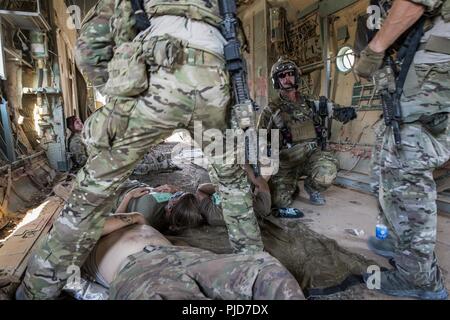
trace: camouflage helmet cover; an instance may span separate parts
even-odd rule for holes
[[[298,86],[300,83],[300,77],[301,73],[297,65],[293,61],[288,59],[285,57],[281,56],[278,60],[272,67],[271,71],[271,75],[272,81],[274,88],[278,90],[281,89],[278,77],[279,74],[286,71],[290,70],[294,71],[295,79],[295,86]]]

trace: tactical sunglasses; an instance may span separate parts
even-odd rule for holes
[[[281,73],[277,76],[281,79],[286,78],[284,77],[290,76],[290,77],[295,75],[294,71],[289,71]]]

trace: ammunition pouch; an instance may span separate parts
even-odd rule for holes
[[[419,118],[419,122],[432,134],[436,136],[437,135],[444,133],[448,126],[448,113],[436,113],[438,114],[428,115],[423,115]]]
[[[163,68],[169,71],[173,71],[174,65],[177,63],[186,44],[181,40],[166,34],[167,35],[151,37],[143,42],[143,49],[145,53],[145,59],[149,67],[150,72],[155,72],[159,70],[159,68]]]
[[[427,42],[420,45],[418,49],[418,50],[422,50],[440,53],[442,54],[446,54],[450,55],[450,41],[447,37],[443,37],[432,35],[431,35]]]
[[[171,72],[175,64],[179,58],[184,47],[181,40],[175,38],[168,35],[153,37],[145,40],[145,33],[133,41],[121,44],[115,51],[113,59],[108,64],[109,79],[105,87],[105,93],[112,96],[132,97],[140,94],[148,89],[149,81],[149,72],[157,72],[160,68],[164,68]]]
[[[140,94],[148,88],[148,80],[147,67],[143,51],[143,43],[134,41],[132,42],[126,42],[120,45],[115,51],[114,56],[108,64],[108,68],[109,78],[105,86],[104,92],[108,95],[113,96],[132,97]]]

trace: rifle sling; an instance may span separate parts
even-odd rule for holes
[[[149,20],[145,12],[143,5],[142,0],[131,0],[131,3],[136,22],[135,21],[135,25],[137,32],[140,32],[146,30],[151,25]]]
[[[420,43],[421,38],[423,34],[423,28],[425,20],[423,16],[416,24],[417,25],[413,28],[407,38],[411,38],[411,41],[405,41],[409,43],[408,48],[402,62],[401,69],[396,82],[397,94],[397,99],[400,100],[401,95],[403,91],[403,87],[409,70],[412,63],[415,55]]]

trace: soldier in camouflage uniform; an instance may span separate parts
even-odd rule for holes
[[[156,246],[145,246],[143,251],[128,257],[110,287],[110,299],[117,300],[159,300],[163,299],[190,300],[216,299],[223,300],[303,300],[304,296],[296,280],[278,260],[266,253],[261,253],[250,255],[240,255],[232,254],[220,255],[202,249],[186,247]]]
[[[162,153],[156,154],[156,152],[151,151],[145,155],[143,160],[137,165],[132,174],[135,175],[146,175],[152,172],[169,172],[179,170],[183,170],[177,166],[172,162],[170,153]]]
[[[66,119],[67,124],[67,128],[71,131],[71,135],[68,140],[68,146],[72,162],[71,172],[76,172],[86,164],[88,157],[85,144],[82,137],[83,124],[81,120],[77,116],[73,116]]]
[[[171,135],[175,129],[184,128],[192,132],[195,120],[202,121],[203,128],[215,128],[219,132],[227,128],[226,118],[230,101],[230,83],[223,56],[223,49],[226,42],[219,30],[221,19],[217,0],[206,2],[202,0],[142,0],[142,10],[133,10],[131,1],[100,0],[85,18],[77,45],[77,63],[97,88],[109,96],[108,103],[89,118],[84,132],[89,156],[86,166],[78,174],[76,184],[70,198],[49,234],[43,241],[30,260],[25,278],[16,295],[18,298],[39,299],[50,299],[58,296],[68,276],[68,267],[81,265],[99,238],[115,190],[130,174],[135,166],[149,149]],[[237,253],[255,253],[263,250],[259,227],[252,208],[252,199],[245,172],[237,165],[225,163],[222,159],[235,150],[229,150],[224,154],[210,158],[213,174],[219,178],[219,189],[223,203],[223,212],[232,246]],[[204,141],[211,141],[205,131]],[[137,37],[137,29],[142,31]],[[145,24],[150,20],[151,26]]]
[[[283,141],[281,143],[279,171],[270,180],[273,206],[280,208],[289,207],[298,191],[298,183],[301,176],[307,176],[305,183],[305,190],[309,193],[311,203],[318,205],[325,205],[325,200],[321,193],[327,189],[336,178],[338,161],[330,152],[320,150],[317,145],[318,133],[322,129],[318,127],[319,123],[317,112],[318,102],[303,95],[297,90],[300,79],[300,72],[295,63],[282,57],[272,68],[272,79],[275,89],[280,90],[279,98],[263,110],[258,123],[258,128],[273,129],[279,129],[281,133],[280,137]],[[331,114],[335,108],[329,101],[327,107]]]
[[[134,214],[118,214],[107,218],[102,236],[84,265],[87,278],[110,290],[110,299],[131,300],[176,299],[231,299],[236,300],[247,299],[305,299],[296,280],[278,260],[267,253],[247,254],[216,254],[206,250],[197,248],[175,246],[153,227],[143,224],[146,220]]]
[[[361,77],[378,79],[382,71],[381,67],[386,50],[406,31],[425,14],[429,23],[407,75],[400,102],[403,120],[400,129],[402,143],[401,148],[396,148],[392,128],[384,126],[384,134],[379,159],[373,162],[379,163],[380,178],[379,183],[379,199],[381,208],[392,232],[388,240],[383,241],[371,238],[368,245],[377,253],[389,257],[394,257],[397,269],[381,273],[381,291],[389,295],[414,297],[424,299],[446,299],[448,295],[435,255],[437,213],[436,202],[437,194],[433,174],[434,170],[445,163],[450,158],[450,136],[448,114],[450,110],[450,46],[449,42],[450,28],[450,1],[434,0],[396,0],[393,4],[383,25],[375,37],[362,52],[355,70]]]

